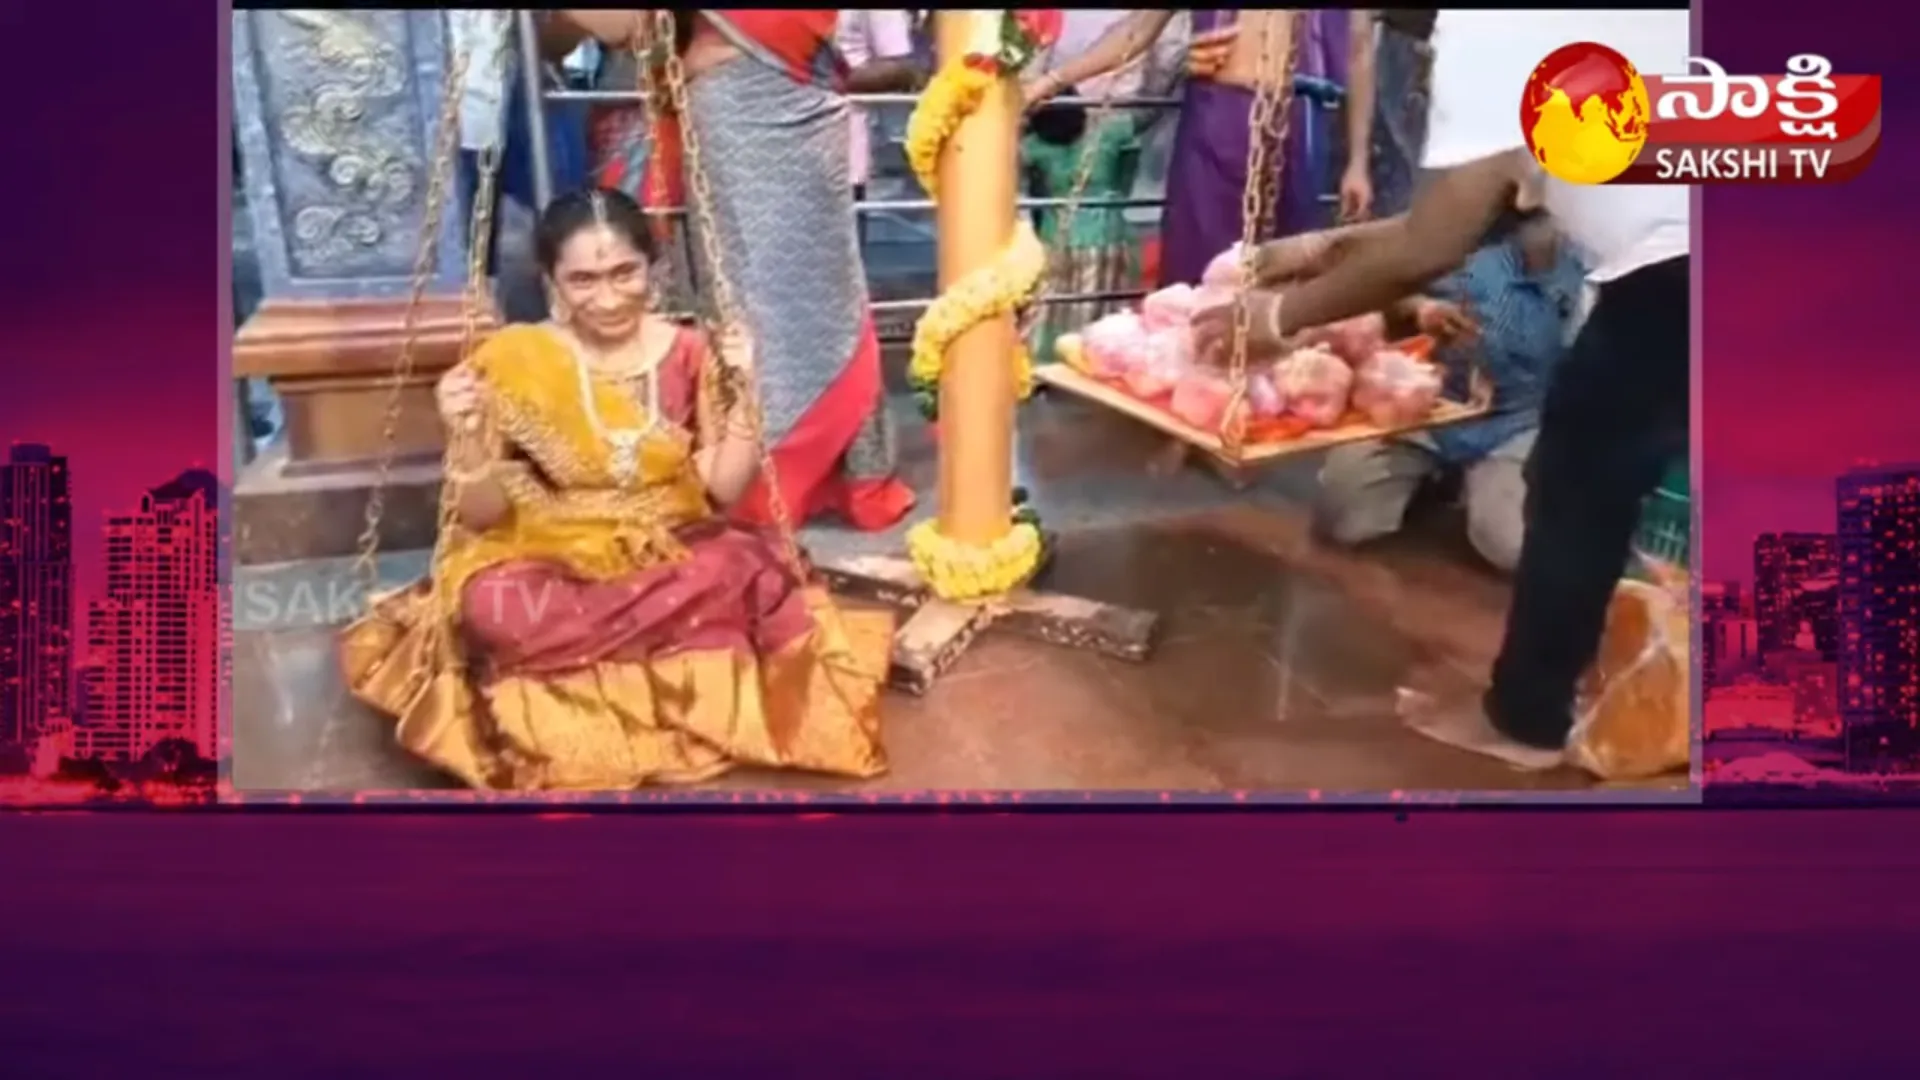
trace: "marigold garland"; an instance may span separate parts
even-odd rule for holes
[[[909,120],[904,148],[911,168],[931,199],[938,203],[938,163],[941,150],[1000,78],[1015,74],[1043,48],[1054,24],[1034,13],[997,12],[998,26],[982,26],[982,49],[946,63],[923,92]],[[992,262],[961,279],[935,298],[916,326],[908,376],[921,409],[930,418],[937,415],[938,389],[948,346],[967,330],[982,322],[1014,313],[1029,304],[1045,273],[1048,253],[1029,223],[1021,219],[1003,252]],[[1031,357],[1023,341],[1016,341],[1012,361],[1016,369],[1016,391],[1023,401],[1033,388]]]
[[[934,594],[949,601],[978,601],[1000,596],[1026,583],[1045,560],[1048,544],[1036,511],[1025,501],[1025,492],[1015,491],[1016,507],[1011,528],[999,539],[983,546],[961,543],[939,533],[936,519],[925,520],[909,529],[906,539],[910,560]]]
[[[1029,12],[1002,11],[981,17],[998,21],[977,26],[979,47],[944,65],[925,89],[908,122],[905,150],[910,167],[932,200],[939,200],[937,171],[940,152],[967,117],[979,109],[988,91],[1002,78],[1016,74],[1058,33],[1057,11],[1049,21]],[[930,418],[937,416],[939,387],[947,350],[964,332],[982,322],[1011,314],[1029,304],[1045,273],[1048,253],[1030,224],[1022,218],[1005,248],[991,263],[968,274],[936,297],[916,325],[908,374],[921,410]],[[906,537],[910,558],[935,594],[949,600],[978,600],[1005,593],[1028,579],[1044,559],[1045,540],[1032,507],[1019,505],[1009,532],[985,547],[963,544],[941,535],[934,519],[912,527]],[[1024,342],[1016,342],[1011,362],[1015,365],[1016,392],[1023,401],[1033,391],[1032,361]]]

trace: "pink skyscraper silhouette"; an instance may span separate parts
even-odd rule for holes
[[[188,740],[204,758],[216,759],[221,691],[223,618],[218,570],[218,488],[212,476],[192,472],[145,495],[138,512],[110,517],[106,524],[106,595],[90,602],[85,686],[87,723],[74,732],[77,755],[121,762],[139,759],[163,740]]]
[[[1898,771],[1912,767],[1920,753],[1920,465],[1856,468],[1837,480],[1839,577],[1840,703],[1849,771]]]
[[[63,729],[70,722],[72,705],[73,580],[70,481],[67,459],[42,445],[14,445],[0,468],[0,742],[27,748],[44,734]]]

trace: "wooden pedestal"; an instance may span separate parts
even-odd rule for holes
[[[433,400],[434,382],[458,360],[466,332],[463,301],[457,297],[435,297],[422,302],[409,330],[406,301],[269,302],[235,335],[234,376],[266,378],[282,400],[286,421],[285,440],[239,470],[235,486],[234,559],[242,565],[351,555],[363,526],[366,502],[379,482],[382,458],[390,459],[382,538],[384,551],[431,546],[439,486],[439,456],[444,438]],[[396,364],[410,335],[414,343],[414,371],[403,387],[400,411],[390,445],[384,431]],[[476,345],[499,326],[489,299],[474,326]]]
[[[269,302],[235,335],[233,372],[237,378],[265,377],[282,399],[286,420],[286,472],[293,476],[373,466],[389,451],[402,456],[438,453],[443,439],[431,392],[439,375],[457,362],[465,333],[464,306],[459,297],[435,297],[422,302],[409,332],[406,301]],[[394,370],[409,335],[414,340],[414,372],[403,389],[402,409],[391,448],[382,437]],[[475,345],[499,325],[489,300],[476,319]]]

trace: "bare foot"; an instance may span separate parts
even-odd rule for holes
[[[1502,761],[1521,771],[1537,772],[1550,770],[1565,764],[1564,752],[1536,748],[1515,741],[1497,731],[1487,717],[1479,701],[1470,697],[1449,705],[1442,705],[1430,696],[1404,688],[1399,691],[1398,714],[1412,730],[1449,746]]]

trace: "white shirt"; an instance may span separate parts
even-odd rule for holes
[[[896,59],[912,55],[911,16],[907,10],[878,10],[850,9],[840,11],[836,27],[836,45],[850,69],[856,69],[874,60]],[[849,109],[851,128],[850,164],[851,184],[858,186],[867,183],[871,169],[870,121],[865,109],[854,105]]]
[[[1533,69],[1550,53],[1567,44],[1589,40],[1614,48],[1645,74],[1686,73],[1691,39],[1691,13],[1685,10],[1637,11],[1594,10],[1490,11],[1445,10],[1439,14],[1434,34],[1426,169],[1447,169],[1526,146],[1517,116],[1519,98]],[[1592,269],[1588,278],[1597,284],[1613,280],[1637,269],[1683,255],[1690,250],[1690,187],[1682,185],[1574,185],[1545,176],[1542,205]]]
[[[466,50],[469,58],[460,103],[461,147],[466,150],[475,151],[499,145],[504,137],[506,98],[506,74],[497,62],[508,35],[513,12],[509,10],[456,10],[447,11],[449,40],[453,50]]]

